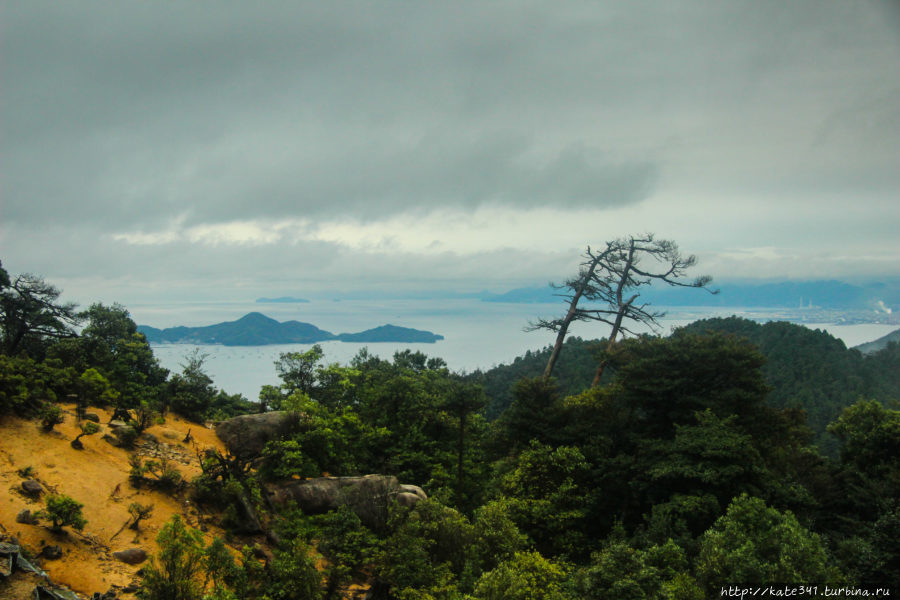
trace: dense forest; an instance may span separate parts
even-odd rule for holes
[[[838,417],[841,410],[861,399],[874,399],[895,409],[900,398],[900,344],[889,344],[879,351],[866,354],[846,347],[843,342],[826,332],[783,321],[761,323],[737,317],[698,320],[682,329],[681,333],[721,332],[748,340],[766,358],[761,370],[768,387],[767,401],[772,407],[802,409],[821,449],[835,457],[837,451],[836,440],[827,430],[828,425]],[[548,346],[541,350],[527,353],[508,364],[472,374],[473,379],[481,381],[489,400],[485,413],[489,419],[495,418],[511,405],[514,382],[524,377],[537,377],[544,369],[552,348]],[[565,343],[565,348],[557,368],[557,385],[562,395],[576,394],[590,385],[605,340],[586,340],[571,336]]]
[[[701,321],[665,337],[641,337],[619,342],[614,348],[573,338],[565,343],[554,378],[541,378],[546,352],[530,353],[507,366],[469,375],[452,373],[441,359],[406,350],[387,360],[362,352],[347,365],[323,363],[321,349],[283,354],[276,365],[280,380],[262,389],[258,403],[216,389],[196,354],[174,375],[161,368],[124,307],[96,304],[83,311],[59,301],[59,290],[34,275],[12,277],[0,266],[0,412],[33,417],[52,429],[60,400],[115,407],[137,438],[150,422],[175,414],[201,422],[257,411],[281,411],[297,417],[258,453],[209,456],[209,469],[182,492],[217,513],[230,535],[209,545],[177,518],[159,533],[160,556],[144,569],[139,597],[146,599],[337,599],[350,581],[368,585],[372,599],[710,599],[734,584],[848,587],[899,587],[900,576],[900,433],[898,344],[865,358],[826,334],[783,323],[758,324],[736,318]],[[381,473],[422,486],[430,497],[408,507],[373,497],[364,516],[351,505],[319,515],[274,508],[262,492],[270,482],[322,475]],[[247,543],[250,526],[266,531],[272,547],[265,560]],[[599,386],[590,386],[599,359],[608,363]]]

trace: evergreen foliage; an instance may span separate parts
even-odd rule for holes
[[[82,513],[83,504],[68,496],[63,494],[54,494],[47,497],[46,503],[46,507],[36,513],[36,517],[51,521],[53,530],[60,531],[64,527],[70,526],[77,530],[81,530],[86,526],[87,522]]]

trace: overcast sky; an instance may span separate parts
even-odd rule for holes
[[[204,2],[2,0],[0,4],[0,258],[11,273],[37,272],[83,303],[173,298],[251,299],[261,295],[311,295],[315,290],[432,288],[493,291],[563,279],[574,272],[585,245],[649,230],[700,256],[699,272],[718,278],[835,278],[900,276],[900,3],[855,1],[639,2]]]

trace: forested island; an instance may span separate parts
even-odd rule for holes
[[[306,344],[327,341],[360,342],[365,343],[395,342],[402,343],[433,343],[445,337],[431,332],[396,326],[389,324],[357,333],[334,334],[307,323],[300,322],[295,320],[280,322],[257,312],[252,312],[235,321],[224,322],[202,327],[186,327],[182,326],[160,329],[142,325],[138,327],[138,331],[146,336],[147,340],[152,343],[220,344],[227,346],[257,346],[262,345],[300,343]]]
[[[0,472],[4,486],[16,491],[0,509],[3,532],[17,530],[16,549],[45,565],[75,560],[83,573],[138,544],[150,559],[119,569],[115,597],[163,600],[176,584],[188,600],[335,600],[362,591],[375,600],[536,600],[714,598],[731,584],[816,586],[820,597],[828,589],[896,589],[900,582],[900,346],[895,342],[865,356],[827,334],[784,323],[759,324],[739,318],[701,320],[670,335],[587,341],[571,338],[482,373],[453,373],[441,359],[407,349],[387,360],[361,350],[349,364],[326,364],[321,348],[283,353],[276,364],[277,378],[252,401],[216,388],[196,354],[175,374],[164,370],[124,306],[95,304],[84,310],[59,302],[59,291],[35,275],[10,276],[0,268],[0,442],[8,459]],[[106,456],[109,467],[127,465],[120,488],[84,493],[79,483]],[[119,515],[127,536],[99,524],[107,513]],[[37,461],[10,444],[27,435]],[[43,545],[60,546],[61,559],[43,557]],[[216,424],[219,440],[203,425]],[[125,512],[123,496],[135,498]]]

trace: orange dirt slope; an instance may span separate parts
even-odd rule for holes
[[[112,552],[134,547],[143,548],[149,555],[157,552],[155,538],[161,526],[174,514],[181,514],[189,525],[208,530],[208,535],[222,535],[206,523],[206,519],[188,500],[145,489],[134,489],[129,482],[129,451],[114,446],[101,439],[109,430],[110,413],[99,409],[88,409],[101,417],[101,433],[80,438],[85,448],[78,451],[69,445],[80,431],[74,420],[74,405],[61,405],[65,411],[65,421],[49,433],[43,432],[38,422],[9,416],[0,417],[0,531],[13,536],[34,556],[46,545],[59,545],[63,550],[62,558],[55,560],[40,559],[41,566],[53,581],[88,597],[95,592],[105,592],[113,585],[124,587],[133,581],[140,565],[129,565],[113,559]],[[165,424],[151,427],[147,430],[158,443],[142,436],[135,451],[148,457],[163,456],[168,457],[188,481],[201,472],[195,450],[212,447],[222,450],[223,444],[211,429],[170,416]],[[25,508],[33,512],[43,508],[48,493],[65,494],[84,504],[83,514],[88,522],[81,533],[67,527],[63,534],[53,534],[45,524],[33,525],[16,523],[16,515]],[[133,502],[155,505],[152,516],[141,521],[139,533],[127,528],[116,534],[130,519],[127,507]],[[17,471],[31,467],[34,477],[46,489],[39,499],[30,498],[22,492],[21,484],[24,479]],[[189,428],[194,443],[183,443]],[[120,593],[119,598],[131,597]]]

